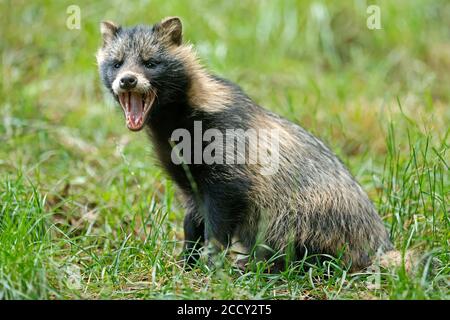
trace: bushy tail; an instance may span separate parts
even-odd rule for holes
[[[413,250],[408,250],[403,253],[397,250],[391,250],[380,254],[374,263],[382,267],[387,269],[398,268],[404,266],[406,273],[412,273],[417,266],[419,261],[418,254]]]

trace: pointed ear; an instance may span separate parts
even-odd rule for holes
[[[153,30],[161,40],[178,45],[182,44],[182,24],[180,18],[176,17],[167,17],[160,22],[154,25]]]
[[[100,25],[100,29],[103,40],[103,46],[104,46],[112,40],[116,35],[120,28],[121,27],[111,21],[102,21]]]

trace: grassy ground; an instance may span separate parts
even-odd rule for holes
[[[448,144],[450,113],[450,3],[445,0],[374,1],[381,7],[382,30],[369,30],[366,26],[366,1],[196,1],[159,1],[126,3],[119,1],[75,1],[81,9],[81,31],[66,28],[66,9],[73,1],[1,1],[1,18],[0,181],[0,299],[59,298],[239,298],[334,299],[366,298],[417,299],[450,299],[449,206]],[[378,287],[369,273],[350,274],[336,263],[313,266],[305,274],[290,270],[278,275],[268,275],[261,271],[239,272],[226,263],[223,269],[212,272],[203,266],[193,271],[183,271],[176,259],[181,247],[183,211],[177,199],[174,185],[154,163],[152,149],[143,133],[131,133],[126,128],[120,111],[103,93],[97,74],[94,55],[99,42],[98,21],[107,18],[124,24],[151,23],[167,15],[180,15],[184,22],[186,39],[195,44],[205,65],[217,73],[239,83],[258,103],[304,126],[327,142],[350,168],[374,201],[399,250],[413,249],[419,252],[423,263],[412,275],[401,269],[382,270]]]

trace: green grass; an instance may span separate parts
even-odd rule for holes
[[[449,165],[448,146],[450,115],[450,2],[443,0],[374,1],[381,7],[382,30],[369,30],[366,26],[366,1],[194,1],[159,1],[128,3],[117,1],[76,1],[81,9],[81,30],[66,29],[66,9],[73,1],[44,2],[1,1],[2,18],[0,98],[0,299],[140,298],[198,298],[373,299],[449,299],[450,275]],[[277,275],[263,273],[262,265],[249,272],[239,272],[225,259],[223,268],[211,272],[203,265],[192,271],[184,271],[177,261],[183,238],[182,226],[183,212],[173,184],[154,163],[152,147],[143,133],[130,133],[119,110],[103,92],[97,73],[94,56],[99,42],[99,20],[110,19],[124,24],[151,23],[170,15],[182,16],[185,39],[195,44],[204,63],[209,69],[240,84],[258,103],[302,125],[320,137],[335,150],[368,192],[386,223],[397,249],[418,251],[423,264],[413,273],[408,275],[402,268],[382,270],[379,287],[370,286],[371,274],[350,274],[336,261],[308,268],[303,274],[294,268]]]

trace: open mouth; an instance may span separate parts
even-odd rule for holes
[[[145,94],[137,92],[127,91],[129,92],[119,93],[119,99],[120,103],[125,115],[127,127],[132,131],[138,131],[142,129],[145,123],[151,108],[155,99],[155,94],[151,91]]]

